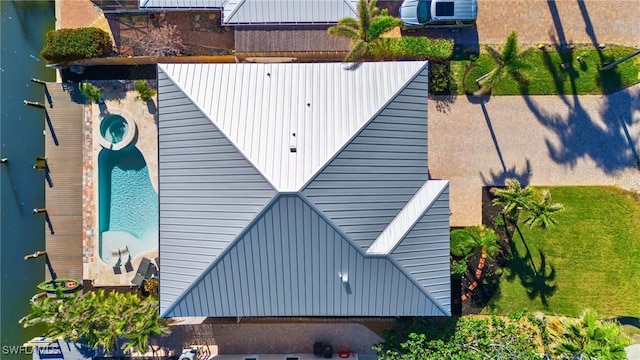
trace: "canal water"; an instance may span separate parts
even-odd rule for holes
[[[45,67],[45,61],[38,56],[47,31],[55,27],[54,1],[0,0],[1,25],[0,30],[0,158],[8,158],[8,163],[0,164],[0,342],[0,359],[30,359],[23,349],[16,348],[27,340],[42,333],[44,328],[33,328],[23,329],[18,320],[29,312],[29,298],[37,292],[36,285],[45,279],[44,258],[27,261],[23,260],[24,255],[45,248],[45,226],[43,216],[32,214],[34,208],[45,207],[45,182],[43,172],[34,170],[33,165],[36,157],[44,155],[44,136],[45,120],[43,110],[23,105],[23,100],[44,102],[44,86],[30,81],[31,77],[55,82],[55,71]]]

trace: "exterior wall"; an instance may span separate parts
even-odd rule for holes
[[[296,195],[283,195],[266,210],[228,250],[193,285],[164,315],[169,316],[348,316],[372,316],[449,315],[433,303],[426,293],[391,261],[384,257],[366,257],[359,249],[346,239],[308,204]],[[348,274],[348,291],[338,275]]]
[[[450,313],[451,302],[450,268],[449,257],[450,250],[449,203],[449,188],[448,184],[413,228],[392,252],[391,257],[418,283],[440,304]]]
[[[160,292],[161,310],[165,309],[186,289],[244,229],[275,195],[275,191],[238,151],[171,81],[160,69],[159,74],[159,180],[160,225],[160,259],[162,266],[162,279]]]
[[[387,105],[303,190],[302,194],[355,241],[365,251],[428,179],[427,152],[427,119],[428,69],[425,67],[418,76]]]

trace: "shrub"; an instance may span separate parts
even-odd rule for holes
[[[178,56],[182,54],[185,49],[180,33],[176,25],[165,24],[160,27],[151,29],[145,37],[137,41],[134,46],[138,54],[144,56],[153,56],[157,57],[162,56]]]
[[[92,27],[87,28],[51,30],[46,34],[45,45],[40,54],[46,60],[50,63],[62,63],[76,60],[107,56],[111,51],[113,45],[108,33],[98,28]]]
[[[483,67],[479,66],[474,66],[469,69],[466,72],[463,85],[464,87],[464,92],[467,94],[472,95],[477,92],[480,88],[476,81],[479,78],[487,73],[487,72]]]
[[[151,295],[157,296],[158,294],[159,284],[159,280],[154,278],[146,280],[145,279],[144,286],[144,291],[150,294]]]
[[[80,88],[81,92],[85,95],[90,102],[99,103],[101,99],[101,96],[104,91],[104,89],[99,88],[90,84],[86,82],[82,84]]]
[[[430,94],[448,94],[452,92],[451,89],[455,84],[455,80],[451,76],[450,65],[450,61],[434,61],[429,64],[429,90]]]
[[[458,276],[462,276],[466,274],[468,270],[468,264],[465,258],[462,260],[456,261],[454,260],[451,264],[451,271],[452,275]]]
[[[155,91],[152,87],[150,87],[146,80],[137,80],[139,81],[135,81],[134,85],[139,94],[139,99],[140,99],[145,102],[152,98],[156,93],[156,89]]]
[[[426,59],[431,60],[440,60],[449,59],[453,53],[454,44],[452,40],[448,39],[431,39],[427,37],[400,37],[402,38],[396,39],[393,50],[398,57],[416,59],[422,60]]]

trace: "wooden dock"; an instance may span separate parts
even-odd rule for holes
[[[82,280],[83,276],[83,145],[84,138],[83,125],[83,108],[82,104],[74,102],[71,97],[69,91],[63,89],[62,84],[49,82],[45,85],[50,96],[45,96],[45,104],[49,120],[45,119],[45,129],[46,133],[45,148],[50,180],[45,183],[46,191],[46,206],[50,227],[46,228],[46,250],[58,277]],[[55,233],[51,234],[50,229]]]

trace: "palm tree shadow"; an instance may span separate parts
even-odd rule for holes
[[[561,73],[548,57],[547,65],[554,77],[559,95],[559,99],[563,102],[568,111],[567,116],[549,112],[538,104],[533,97],[525,95],[523,98],[527,106],[541,124],[555,133],[556,139],[549,138],[545,140],[549,156],[554,162],[565,165],[571,168],[575,167],[581,159],[588,158],[607,174],[615,174],[629,167],[639,166],[639,158],[635,145],[639,138],[629,131],[628,127],[638,122],[634,119],[633,114],[640,109],[640,91],[632,88],[619,91],[604,96],[604,101],[599,111],[600,119],[594,119],[583,105],[576,93],[574,72],[571,64],[566,73]],[[566,96],[562,84],[566,76],[571,77],[572,96]],[[526,79],[519,79],[519,85],[524,95],[528,93],[528,84]],[[617,74],[610,74],[614,79],[609,81],[616,81]]]
[[[344,69],[348,71],[353,71],[357,70],[361,66],[363,62],[361,61],[358,61],[354,62],[345,62],[344,65]]]
[[[556,274],[555,266],[547,264],[546,257],[543,251],[538,248],[539,266],[536,265],[530,250],[517,224],[515,227],[525,247],[525,253],[523,254],[517,249],[513,241],[510,242],[511,250],[511,257],[507,262],[506,267],[510,270],[507,275],[506,279],[511,282],[517,278],[525,289],[529,298],[532,300],[539,298],[544,307],[548,307],[549,298],[553,296],[557,290],[557,286],[555,282]]]
[[[507,179],[517,179],[523,186],[527,186],[529,184],[532,174],[532,167],[529,159],[525,158],[525,166],[519,170],[516,165],[504,168],[499,171],[495,171],[490,168],[488,176],[481,172],[479,174],[484,186],[504,186]]]

